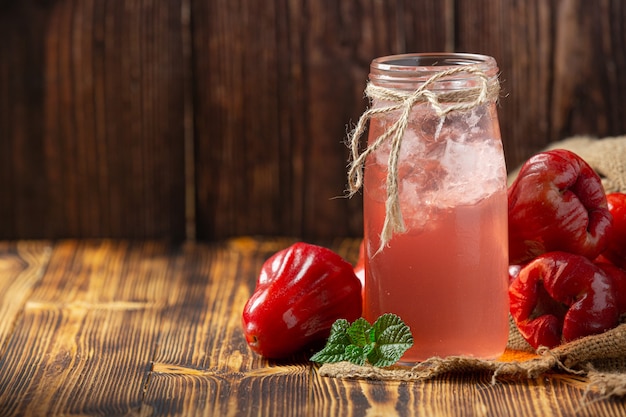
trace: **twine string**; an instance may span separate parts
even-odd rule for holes
[[[410,119],[411,109],[418,103],[429,103],[436,113],[443,121],[448,114],[455,111],[464,111],[472,109],[488,101],[495,100],[499,92],[499,83],[491,83],[486,73],[474,65],[455,67],[435,73],[415,90],[410,92],[392,89],[368,83],[364,93],[369,99],[390,102],[386,106],[370,108],[363,113],[353,131],[349,134],[348,139],[351,152],[348,174],[348,190],[350,198],[363,186],[363,170],[366,159],[384,143],[390,140],[390,150],[386,182],[385,217],[381,234],[381,242],[377,253],[384,249],[394,233],[404,233],[406,229],[399,202],[399,193],[398,164],[402,140]],[[372,143],[360,153],[360,140],[370,119],[400,110],[400,116]],[[455,91],[435,92],[430,89],[439,80],[459,73],[467,73],[477,76],[480,86]]]

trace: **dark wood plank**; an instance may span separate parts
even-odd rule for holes
[[[601,136],[623,134],[626,130],[626,121],[623,116],[623,109],[626,104],[626,80],[620,75],[626,67],[626,6],[624,2],[606,0],[592,3],[581,0],[560,1],[556,10],[558,23],[556,27],[554,53],[554,81],[552,85],[551,132],[553,139],[577,133],[588,133]]]
[[[0,237],[13,238],[110,236],[115,237],[183,237],[185,233],[185,187],[184,156],[185,78],[190,74],[183,52],[183,31],[189,31],[181,19],[181,1],[112,2],[63,0],[48,2],[27,0],[20,2],[2,2],[0,36],[3,40],[0,50],[0,130],[1,134],[0,211],[9,221],[0,223]]]
[[[7,238],[36,234],[30,225],[45,217],[49,193],[44,164],[45,154],[43,149],[44,117],[44,107],[43,103],[44,85],[43,61],[45,56],[43,39],[47,18],[47,12],[36,6],[30,1],[16,2],[0,2],[0,86],[0,216],[3,220],[0,224],[0,237]]]
[[[361,235],[361,198],[342,199],[346,183],[346,132],[367,106],[363,96],[369,63],[376,56],[406,52],[453,50],[485,53],[496,57],[500,65],[505,96],[501,99],[500,118],[508,165],[512,168],[549,143],[573,134],[616,135],[626,132],[624,112],[626,53],[626,6],[615,0],[452,1],[362,0],[352,2],[284,0],[265,2],[179,0],[168,2],[144,1],[12,0],[0,2],[0,218],[0,238],[115,237],[139,238],[156,237],[215,239],[240,235],[287,235],[314,238]]]
[[[282,0],[260,3],[221,1],[192,1],[196,92],[195,111],[197,154],[197,229],[199,238],[217,238],[247,234],[275,234],[322,238],[361,234],[362,227],[360,198],[342,199],[346,184],[347,149],[343,144],[348,126],[356,121],[366,105],[363,95],[371,58],[411,50],[436,50],[446,47],[446,2],[371,1],[345,2],[330,1],[308,2]]]

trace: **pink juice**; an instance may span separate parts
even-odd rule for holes
[[[462,206],[442,210],[430,226],[420,233],[396,234],[383,251],[366,260],[365,318],[372,321],[385,312],[392,312],[400,316],[410,327],[414,337],[414,345],[401,360],[407,362],[420,361],[432,356],[464,355],[487,358],[495,358],[504,352],[508,336],[507,272],[506,205],[502,203],[505,193],[499,192],[473,206]],[[378,249],[379,241],[376,237],[384,218],[384,204],[365,200],[365,205],[370,221],[366,226],[366,237],[370,250]]]
[[[369,159],[365,169],[364,199],[365,239],[365,264],[364,317],[372,322],[381,314],[389,312],[399,315],[410,327],[414,338],[414,345],[402,358],[401,362],[416,362],[435,356],[463,355],[482,358],[495,358],[504,352],[508,336],[508,271],[507,202],[504,164],[499,140],[483,138],[466,145],[442,144],[439,159],[420,159],[421,151],[413,154],[407,141],[405,154],[401,155],[399,168],[401,208],[407,232],[395,234],[380,252],[380,234],[385,216],[385,180],[387,171],[385,150]],[[384,122],[372,120],[370,137],[377,137]],[[458,176],[459,181],[450,180],[459,169],[469,169]],[[493,173],[471,174],[473,168],[489,171]]]

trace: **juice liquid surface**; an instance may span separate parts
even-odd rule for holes
[[[469,138],[462,143],[443,143],[435,158],[423,158],[424,153],[432,152],[432,148],[413,151],[408,146],[400,160],[400,201],[407,232],[394,234],[386,247],[379,252],[380,236],[385,215],[385,180],[386,176],[385,149],[366,164],[364,202],[365,234],[365,285],[364,316],[371,322],[385,312],[398,314],[411,327],[415,345],[402,357],[401,362],[418,362],[434,356],[464,355],[481,358],[495,358],[504,352],[508,337],[508,260],[506,174],[499,140]],[[381,121],[370,124],[370,137],[380,135]]]

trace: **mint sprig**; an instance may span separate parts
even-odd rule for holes
[[[365,318],[359,318],[351,324],[346,319],[339,319],[332,325],[330,335],[325,347],[320,351],[311,357],[311,361],[322,363],[331,363],[343,361],[348,361],[358,365],[370,364],[377,367],[384,367],[394,365],[413,344],[413,337],[409,327],[396,315],[389,312],[379,317],[372,326]]]

